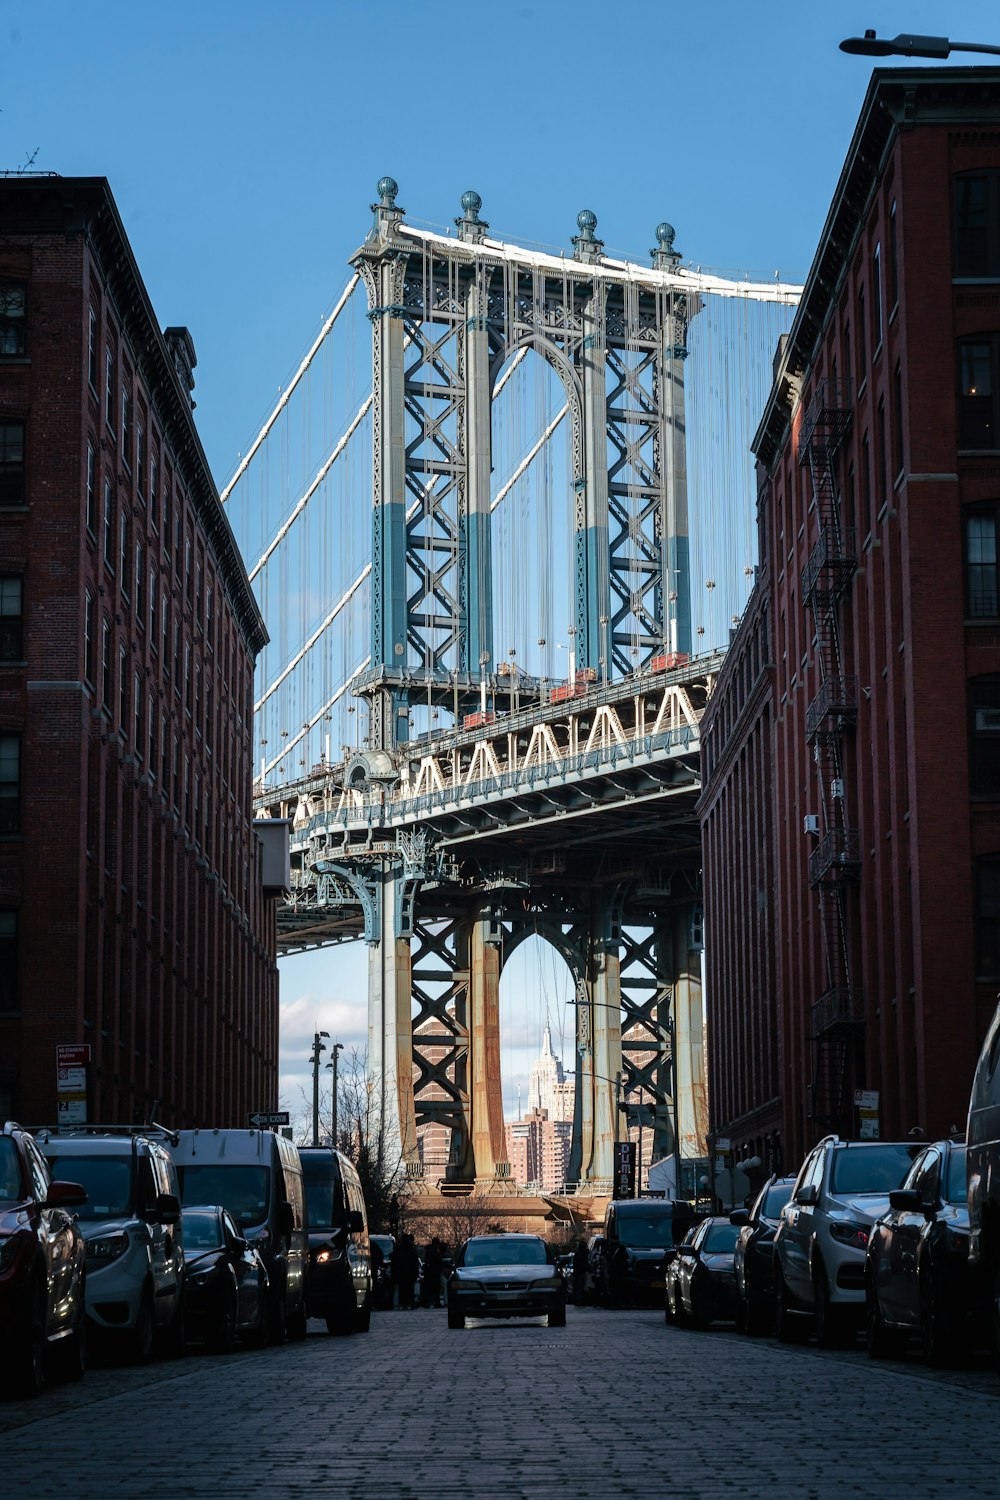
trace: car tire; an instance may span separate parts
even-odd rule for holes
[[[901,1354],[905,1340],[898,1331],[890,1328],[886,1325],[879,1298],[874,1287],[869,1283],[866,1287],[865,1320],[865,1340],[868,1353],[871,1358],[878,1360],[895,1357]]]
[[[270,1344],[281,1345],[286,1341],[287,1319],[283,1288],[279,1294],[270,1300],[268,1316],[268,1339]]]
[[[694,1330],[703,1331],[707,1329],[711,1320],[706,1306],[702,1297],[693,1287],[690,1293],[690,1312],[685,1320],[688,1327]]]
[[[267,1300],[265,1291],[261,1289],[258,1297],[257,1310],[257,1317],[254,1327],[244,1335],[244,1341],[248,1348],[259,1349],[267,1347],[269,1330]]]
[[[235,1300],[227,1291],[227,1295],[212,1324],[208,1340],[209,1348],[213,1354],[230,1355],[234,1352],[236,1337],[237,1311]]]
[[[447,1311],[448,1329],[464,1329],[465,1325],[465,1318],[463,1314],[449,1306]]]
[[[128,1335],[129,1351],[132,1362],[136,1364],[146,1364],[153,1359],[155,1351],[155,1312],[152,1289],[147,1285],[142,1294],[134,1325]]]
[[[80,1303],[76,1324],[72,1332],[56,1345],[53,1356],[58,1376],[65,1381],[74,1382],[82,1380],[86,1367],[86,1319],[83,1301],[83,1290],[81,1286]]]
[[[775,1268],[775,1329],[778,1342],[786,1344],[798,1344],[804,1342],[808,1334],[806,1320],[796,1315],[792,1310],[791,1298],[781,1271]]]
[[[15,1399],[30,1399],[39,1395],[45,1384],[45,1354],[46,1287],[40,1282],[35,1285],[30,1316],[24,1318],[16,1332],[6,1341],[3,1361],[0,1367],[0,1387],[5,1395]]]
[[[735,1319],[736,1333],[743,1335],[747,1335],[747,1304],[745,1299],[737,1292]]]
[[[821,1261],[814,1272],[814,1326],[817,1344],[821,1348],[827,1349],[840,1348],[844,1345],[845,1322],[842,1310],[834,1305],[831,1298],[829,1282]]]
[[[770,1333],[773,1320],[771,1311],[763,1300],[752,1296],[747,1298],[744,1308],[744,1333],[750,1337],[758,1337]]]
[[[167,1328],[162,1331],[161,1338],[162,1349],[165,1356],[169,1358],[178,1358],[184,1354],[186,1346],[186,1326],[183,1299],[179,1294],[174,1316]]]
[[[354,1331],[360,1333],[368,1333],[371,1327],[372,1299],[370,1291],[366,1296],[363,1304],[356,1314],[354,1324]]]
[[[564,1301],[556,1308],[549,1312],[548,1317],[548,1327],[565,1327],[567,1318],[566,1311],[566,1305]]]
[[[295,1311],[286,1317],[286,1336],[289,1342],[301,1342],[307,1337],[307,1309],[303,1299]]]

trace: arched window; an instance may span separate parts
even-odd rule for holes
[[[998,570],[998,522],[1000,518],[1000,503],[966,509],[964,521],[964,548],[967,614],[970,619],[997,617],[1000,612],[1000,574]]]

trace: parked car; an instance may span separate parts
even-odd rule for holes
[[[911,1337],[920,1336],[925,1356],[934,1364],[947,1363],[969,1342],[972,1304],[968,1271],[969,1230],[965,1142],[941,1141],[925,1147],[915,1159],[900,1188],[889,1193],[889,1211],[873,1224],[866,1255],[866,1340],[869,1354],[876,1359],[901,1352]]]
[[[370,1234],[369,1238],[373,1280],[373,1306],[379,1310],[390,1310],[393,1306],[393,1287],[391,1277],[391,1261],[395,1243],[394,1237],[390,1234]]]
[[[970,1233],[969,1261],[973,1284],[973,1295],[989,1302],[996,1364],[1000,1374],[1000,1009],[998,1005],[987,1034],[975,1072],[971,1095],[967,1131],[968,1204]]]
[[[185,1268],[177,1175],[171,1157],[159,1140],[126,1128],[71,1127],[36,1130],[36,1139],[54,1173],[81,1183],[88,1199],[78,1212],[86,1246],[86,1312],[91,1328],[109,1345],[139,1363],[152,1359],[158,1338],[167,1352],[180,1353],[184,1346],[183,1299]]]
[[[663,1294],[665,1263],[669,1253],[691,1226],[695,1216],[691,1206],[683,1200],[659,1199],[613,1200],[606,1209],[603,1241],[597,1261],[595,1297],[607,1306],[626,1303],[655,1304]]]
[[[324,1319],[330,1334],[346,1335],[369,1331],[373,1301],[373,1285],[366,1209],[358,1172],[347,1157],[330,1147],[300,1148],[305,1196],[309,1254],[306,1295],[308,1316]]]
[[[772,1176],[760,1193],[750,1210],[738,1209],[731,1212],[730,1221],[739,1227],[734,1260],[737,1299],[736,1320],[740,1331],[752,1336],[771,1331],[774,1321],[773,1243],[781,1211],[791,1194],[796,1178]]]
[[[0,1390],[12,1397],[36,1396],[44,1383],[47,1364],[73,1380],[84,1373],[85,1245],[72,1210],[85,1204],[87,1194],[80,1183],[54,1179],[31,1134],[13,1122],[6,1122],[0,1135],[0,1348]]]
[[[863,1319],[865,1303],[865,1254],[872,1225],[889,1207],[888,1193],[900,1185],[916,1155],[923,1149],[923,1142],[859,1141],[845,1142],[833,1134],[817,1142],[799,1170],[791,1197],[782,1210],[774,1241],[775,1323],[777,1336],[783,1343],[807,1338],[810,1326],[804,1315],[811,1315],[819,1345],[830,1348],[855,1335]]]
[[[587,1266],[585,1280],[583,1302],[594,1303],[598,1298],[598,1288],[602,1265],[604,1238],[603,1233],[594,1233],[587,1239]]]
[[[470,1238],[463,1244],[448,1283],[447,1304],[449,1329],[462,1329],[467,1318],[499,1318],[547,1316],[549,1327],[566,1326],[566,1288],[550,1248],[541,1237],[529,1234],[491,1234]]]
[[[167,1138],[178,1171],[183,1205],[218,1203],[227,1209],[242,1234],[258,1249],[267,1271],[269,1302],[269,1340],[274,1343],[306,1337],[305,1279],[307,1254],[302,1168],[298,1150],[292,1142],[266,1129],[192,1129],[179,1131]]]
[[[736,1285],[734,1267],[734,1254],[740,1228],[727,1217],[708,1217],[691,1229],[668,1262],[665,1278],[665,1322],[704,1329],[713,1321],[736,1319]]]
[[[220,1205],[183,1207],[182,1219],[186,1256],[186,1312],[188,1337],[203,1338],[215,1352],[227,1354],[233,1351],[238,1335],[257,1348],[266,1344],[268,1335],[268,1294],[267,1273],[257,1248],[252,1247],[234,1223],[230,1214]]]

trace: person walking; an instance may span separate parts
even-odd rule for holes
[[[588,1263],[588,1253],[585,1240],[581,1238],[578,1243],[573,1255],[572,1270],[572,1278],[573,1300],[575,1305],[579,1306],[584,1303],[586,1295],[586,1279]]]
[[[429,1307],[441,1307],[441,1282],[443,1266],[444,1246],[438,1237],[434,1236],[427,1248],[424,1259],[424,1271],[422,1289],[422,1305]]]
[[[404,1233],[399,1236],[392,1254],[391,1267],[392,1281],[397,1290],[398,1304],[400,1309],[411,1309],[415,1306],[414,1297],[414,1290],[419,1274],[419,1258],[412,1234]]]

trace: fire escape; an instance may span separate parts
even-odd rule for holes
[[[827,987],[812,1004],[813,1080],[811,1093],[813,1118],[820,1126],[850,1131],[853,1116],[848,1090],[864,1021],[863,995],[852,979],[847,907],[850,891],[861,878],[860,830],[849,825],[844,774],[844,739],[857,725],[858,679],[845,676],[839,621],[840,608],[857,568],[856,530],[843,525],[834,462],[851,420],[848,382],[821,380],[802,423],[799,444],[799,464],[808,465],[819,535],[801,576],[801,597],[813,620],[819,687],[806,712],[806,736],[814,754],[819,798],[817,842],[809,858],[809,884],[818,895]]]

